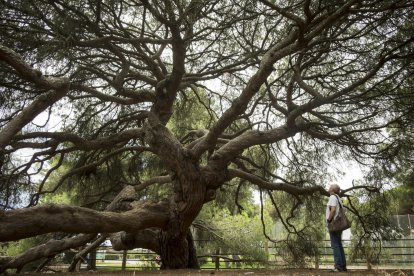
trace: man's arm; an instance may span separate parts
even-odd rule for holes
[[[330,210],[330,211],[327,221],[329,223],[332,221],[335,215],[336,211],[336,206],[329,206]]]

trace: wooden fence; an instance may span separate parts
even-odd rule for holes
[[[157,259],[157,255],[149,250],[142,249],[138,249],[126,251],[115,251],[110,247],[107,246],[103,247],[99,247],[95,253],[89,255],[85,258],[81,268],[86,269],[109,270],[117,269],[140,270],[158,270],[160,265]],[[286,268],[290,267],[280,256],[279,248],[270,243],[266,249],[268,258],[267,262],[246,258],[241,254],[237,253],[223,254],[218,250],[214,252],[198,252],[198,256],[203,269],[233,269],[256,268]],[[362,258],[352,261],[348,261],[350,267],[365,269],[370,266],[392,268],[401,268],[414,269],[414,239],[384,241],[382,244],[381,254],[375,257]],[[311,267],[320,268],[332,266],[333,262],[332,252],[329,241],[325,240],[318,249],[318,255],[313,259],[307,260],[307,266]],[[349,251],[350,241],[345,240],[343,243],[347,257],[349,257]]]

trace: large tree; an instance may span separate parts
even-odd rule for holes
[[[406,115],[395,103],[395,97],[413,97],[407,81],[412,77],[414,1],[410,0],[297,0],[281,1],[259,0],[218,1],[204,0],[90,0],[86,1],[54,0],[13,1],[1,0],[0,89],[1,118],[0,143],[1,184],[0,241],[12,241],[51,232],[85,233],[79,236],[52,241],[40,248],[35,248],[20,259],[2,258],[3,269],[40,256],[50,256],[69,247],[77,247],[94,238],[97,233],[111,234],[115,248],[145,247],[160,253],[165,268],[181,268],[198,267],[189,228],[205,203],[214,199],[217,190],[233,179],[240,179],[240,185],[255,185],[264,191],[279,191],[290,195],[293,215],[306,197],[325,195],[324,186],[330,166],[339,158],[351,158],[368,163],[376,158],[387,158],[397,145],[383,130]],[[103,187],[95,204],[76,206],[38,204],[45,195],[75,186],[76,182],[99,175],[99,179],[84,182]],[[186,114],[180,118],[189,121],[177,131],[171,121],[177,114]],[[154,193],[163,183],[171,188],[157,197],[145,194],[150,189]],[[190,124],[194,111],[204,115],[198,124]],[[150,173],[141,173],[150,163],[158,167]],[[376,181],[369,190],[381,188]]]

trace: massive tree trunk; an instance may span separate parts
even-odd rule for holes
[[[156,116],[150,115],[146,128],[147,133],[146,138],[148,142],[156,151],[167,167],[172,171],[173,193],[169,200],[169,219],[166,227],[162,228],[158,236],[158,253],[160,254],[162,262],[162,268],[170,269],[185,268],[198,268],[198,264],[193,241],[189,228],[192,223],[199,213],[206,199],[206,184],[205,177],[200,169],[199,164],[200,160],[190,151],[182,146],[181,144],[161,122]]]
[[[143,248],[151,250],[160,255],[162,262],[161,269],[186,268],[199,268],[199,265],[194,242],[191,231],[188,228],[184,235],[175,235],[174,239],[174,232],[152,228],[154,229],[148,229],[134,233],[119,232],[111,235],[110,239],[114,250],[128,250],[136,248]]]
[[[200,211],[205,201],[206,188],[205,184],[201,179],[201,175],[197,165],[190,160],[186,160],[187,174],[178,176],[174,186],[175,193],[173,198],[173,202],[170,203],[170,218],[167,227],[159,232],[159,253],[161,257],[162,264],[161,268],[169,269],[186,268],[199,268],[193,240],[189,227]]]
[[[196,217],[199,213],[206,199],[206,187],[205,178],[199,169],[197,164],[190,157],[181,160],[182,171],[186,174],[177,174],[174,184],[174,193],[169,206],[170,215],[168,223],[164,229],[160,230],[157,236],[158,244],[156,252],[161,256],[162,265],[161,268],[166,269],[199,268],[199,264],[197,258],[193,239],[189,228]]]
[[[140,247],[149,249],[160,255],[162,263],[161,269],[172,269],[199,268],[194,242],[189,227],[200,211],[205,201],[205,184],[198,179],[202,178],[198,176],[191,181],[176,181],[174,187],[174,195],[170,198],[169,209],[169,217],[167,225],[161,229],[148,229],[134,233],[117,233],[111,236],[112,246],[117,250],[122,250]],[[199,174],[189,174],[194,176]]]
[[[185,235],[174,236],[174,233],[161,231],[159,236],[161,261],[162,261],[161,269],[191,268],[195,269],[199,268],[199,264],[197,258],[196,252],[192,235],[190,230],[188,229]]]

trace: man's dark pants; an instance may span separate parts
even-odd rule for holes
[[[330,236],[331,244],[333,251],[335,267],[339,270],[346,270],[346,262],[344,250],[342,243],[341,237],[342,235],[342,231],[338,231],[334,232],[329,232]]]

